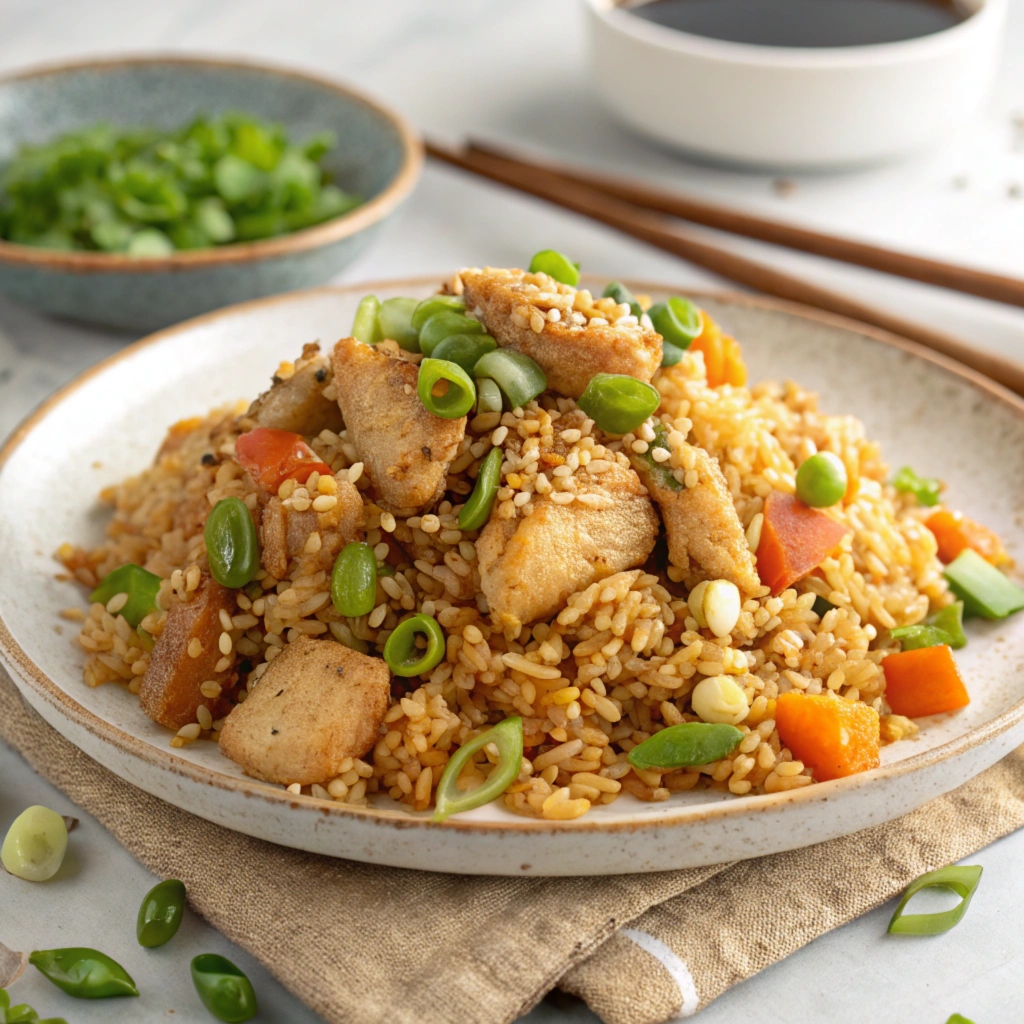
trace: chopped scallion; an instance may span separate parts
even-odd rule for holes
[[[893,915],[888,928],[889,934],[928,935],[940,934],[953,928],[964,916],[980,880],[983,870],[981,866],[963,866],[951,865],[922,875],[908,886]],[[903,911],[911,898],[923,889],[933,887],[950,889],[961,897],[961,903],[948,911],[926,914],[905,915]]]
[[[597,373],[591,379],[578,401],[579,407],[591,418],[602,431],[613,434],[622,435],[636,429],[656,411],[661,401],[661,396],[657,389],[650,384],[628,375],[621,374]]]
[[[621,282],[613,281],[608,284],[604,290],[603,296],[613,298],[617,303],[629,305],[631,314],[637,317],[638,321],[643,314],[643,310],[639,303],[630,291]]]
[[[467,414],[473,407],[476,401],[476,391],[473,381],[462,367],[454,362],[428,357],[420,363],[417,386],[420,401],[430,412],[447,419],[457,419]]]
[[[445,360],[459,364],[468,374],[473,375],[476,364],[482,355],[497,348],[497,344],[494,338],[485,334],[457,334],[446,337],[433,348],[432,358]]]
[[[965,613],[976,615],[989,619],[1002,619],[1024,608],[1024,591],[999,570],[986,561],[974,550],[966,548],[951,562],[947,565],[944,573],[954,593],[963,600]]]
[[[452,815],[479,807],[499,797],[518,776],[522,766],[523,742],[523,725],[520,716],[507,719],[459,747],[446,766],[436,790],[436,810],[432,820],[439,823]],[[499,761],[492,769],[486,782],[464,793],[459,791],[457,784],[462,770],[473,755],[490,743],[495,744],[499,752]]]
[[[496,382],[490,378],[476,377],[477,397],[476,413],[502,412],[503,401],[501,391]]]
[[[419,304],[418,300],[413,298],[397,297],[382,301],[378,313],[378,324],[382,338],[394,340],[406,351],[419,352],[418,330],[412,326],[412,317]]]
[[[543,370],[534,360],[524,354],[508,349],[497,349],[482,356],[477,363],[474,371],[476,376],[494,379],[513,409],[523,407],[547,388],[547,380]]]
[[[703,330],[703,316],[699,308],[690,300],[680,297],[672,297],[667,300],[653,305],[648,312],[655,330],[662,335],[663,340],[681,352],[687,349]],[[670,350],[669,357],[673,361],[666,364],[663,350],[663,365],[670,365],[678,360]]]
[[[543,273],[564,284],[574,287],[579,283],[579,266],[562,253],[555,250],[542,250],[534,255],[529,266],[529,273]]]
[[[419,347],[424,355],[431,356],[435,347],[447,337],[455,335],[471,335],[484,333],[484,325],[475,319],[450,310],[441,310],[430,317],[419,330]]]
[[[411,326],[418,332],[422,329],[427,320],[436,313],[444,311],[462,313],[465,309],[465,301],[461,296],[447,295],[435,295],[423,300],[416,306],[411,318]]]
[[[351,334],[356,340],[366,344],[375,344],[382,340],[380,325],[378,319],[381,304],[376,296],[369,295],[360,300],[353,322]]]
[[[929,507],[938,504],[942,484],[937,479],[920,477],[910,466],[903,466],[892,479],[892,484],[896,491],[913,494],[920,505]]]
[[[481,464],[475,485],[470,496],[458,515],[458,525],[461,530],[472,530],[480,528],[487,522],[500,482],[500,474],[504,453],[500,446],[495,446],[487,455]]]

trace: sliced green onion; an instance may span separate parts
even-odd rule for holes
[[[680,350],[686,350],[703,330],[703,316],[698,306],[689,300],[681,297],[672,297],[665,301],[657,303],[648,310],[648,314],[656,331],[662,335],[664,341]],[[663,354],[663,365],[672,365],[672,363],[665,363]]]
[[[529,273],[543,273],[564,284],[574,287],[579,283],[579,267],[564,254],[555,250],[543,250],[538,252],[532,257],[529,269]]]
[[[960,553],[954,561],[947,565],[944,574],[955,594],[963,600],[966,613],[980,616],[989,619],[1002,619],[1024,608],[1024,591],[972,549],[968,548]]]
[[[974,1022],[958,1013],[954,1013],[947,1020],[946,1024],[974,1024]]]
[[[666,367],[676,365],[682,358],[685,350],[667,341],[663,338],[662,344],[663,350],[661,366]]]
[[[658,448],[671,452],[668,442],[668,428],[662,422],[657,422],[654,427],[655,439],[649,443],[647,452],[640,456],[644,461],[654,483],[662,488],[678,492],[684,488],[684,484],[676,479],[673,470],[667,461],[662,463],[657,462],[653,457],[653,451]]]
[[[503,402],[501,391],[496,382],[489,378],[477,377],[476,384],[478,398],[476,411],[480,413],[495,412],[502,412]]]
[[[530,357],[510,349],[500,349],[483,354],[474,370],[476,376],[490,378],[494,380],[513,408],[525,407],[529,402],[547,388],[547,378],[542,368]]]
[[[964,602],[956,600],[927,619],[925,624],[940,630],[950,639],[946,641],[952,649],[959,649],[967,645],[967,639],[963,627]]]
[[[836,606],[820,596],[816,596],[811,610],[821,618]]]
[[[930,935],[940,934],[953,928],[964,916],[980,880],[983,870],[981,866],[963,866],[952,865],[927,873],[914,880],[907,888],[894,913],[888,928],[889,934]],[[904,909],[913,896],[923,889],[933,887],[950,889],[961,897],[961,902],[955,907],[947,911],[937,913],[904,915]]]
[[[967,642],[962,625],[963,602],[958,601],[948,606],[923,623],[896,628],[890,631],[891,637],[900,641],[904,651],[937,646],[945,644],[955,649],[963,648]]]
[[[427,358],[420,363],[417,386],[419,398],[426,409],[434,414],[447,419],[456,419],[465,415],[473,408],[476,401],[476,391],[473,381],[462,367],[454,362],[436,358]]]
[[[612,281],[604,289],[603,296],[613,298],[616,303],[629,305],[631,313],[639,319],[643,314],[643,310],[639,303],[630,291],[620,281]]]
[[[482,355],[497,348],[497,344],[494,338],[485,334],[466,335],[460,334],[446,337],[435,346],[431,354],[433,358],[454,362],[463,368],[468,374],[473,375],[476,363]]]
[[[420,675],[433,669],[443,659],[446,649],[444,634],[440,626],[433,617],[420,613],[400,622],[387,639],[384,650],[384,660],[395,675],[409,677]],[[420,651],[415,643],[417,635],[425,636],[427,643],[425,651]]]
[[[127,602],[117,611],[134,629],[149,614],[156,609],[156,598],[162,581],[160,577],[131,562],[108,574],[90,595],[90,602],[106,605],[117,594],[127,594]]]
[[[453,335],[463,335],[484,334],[485,328],[481,322],[456,312],[443,310],[430,317],[419,331],[419,346],[424,355],[431,356],[436,345],[446,338]]]
[[[628,375],[603,373],[597,373],[591,379],[578,401],[579,407],[591,418],[601,430],[611,434],[623,435],[637,428],[656,411],[661,401],[661,396],[657,389],[650,384]]]
[[[438,312],[447,311],[461,313],[465,311],[465,301],[461,296],[447,295],[434,295],[418,303],[411,317],[411,326],[418,332],[422,329],[427,320]]]
[[[378,317],[381,305],[376,296],[366,296],[360,300],[352,325],[351,334],[356,340],[366,344],[375,344],[382,339]]]
[[[680,767],[705,765],[721,759],[734,750],[745,735],[735,726],[721,723],[685,722],[661,730],[629,751],[627,757],[632,766],[644,769],[672,769]]]
[[[892,484],[896,491],[913,494],[919,504],[923,506],[933,506],[937,504],[940,498],[941,484],[938,479],[920,477],[910,466],[903,466],[892,479]]]
[[[381,304],[377,315],[378,325],[382,338],[395,340],[403,350],[414,352],[420,352],[417,329],[412,326],[412,317],[419,304],[418,300],[413,298],[397,297],[385,300]]]
[[[346,545],[338,554],[332,571],[331,582],[331,593],[333,605],[339,614],[348,617],[356,617],[369,614],[375,606],[377,577],[376,560],[373,549],[365,543],[354,542]]]
[[[491,449],[481,464],[475,485],[469,498],[457,516],[460,530],[475,530],[487,523],[500,482],[500,472],[504,456],[503,449],[499,446]]]
[[[512,716],[461,746],[448,762],[438,784],[436,795],[436,809],[432,821],[441,822],[453,814],[461,813],[483,805],[499,797],[518,776],[522,768],[523,738],[522,718]],[[460,793],[457,786],[459,775],[466,764],[474,754],[490,743],[494,743],[499,751],[499,761],[493,768],[486,782],[466,793]]]

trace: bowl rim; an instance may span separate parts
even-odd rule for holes
[[[1002,19],[1008,8],[1008,0],[973,0],[978,7],[958,24],[931,34],[893,42],[839,47],[786,47],[742,43],[705,37],[668,27],[629,15],[627,8],[638,5],[620,0],[582,0],[593,16],[613,32],[639,43],[675,55],[677,59],[695,58],[715,63],[753,68],[819,71],[907,65],[937,59],[958,51],[976,35],[985,31],[993,20]]]
[[[396,132],[403,151],[401,166],[386,188],[373,198],[350,211],[313,226],[273,238],[216,246],[208,249],[178,251],[166,257],[140,259],[122,254],[84,250],[70,251],[32,247],[0,239],[0,264],[30,266],[75,273],[150,273],[242,264],[308,251],[353,236],[385,218],[413,191],[422,171],[424,151],[420,135],[402,115],[359,90],[328,77],[280,64],[234,57],[157,52],[46,63],[0,75],[0,89],[14,83],[84,71],[112,72],[123,68],[154,66],[200,67],[255,72],[317,86],[363,106],[389,123]]]
[[[629,832],[684,824],[689,821],[770,812],[791,804],[834,799],[843,794],[900,777],[959,756],[1024,723],[1024,697],[989,721],[933,748],[862,773],[779,793],[742,796],[710,803],[677,805],[642,820],[604,821],[589,816],[577,821],[560,822],[513,817],[494,822],[452,818],[435,825],[428,816],[385,807],[355,807],[313,797],[298,797],[279,787],[244,776],[239,777],[183,759],[171,748],[163,749],[102,719],[50,679],[13,636],[0,613],[0,655],[4,663],[16,667],[19,678],[56,711],[100,741],[151,765],[202,785],[277,804],[311,809],[325,816],[353,819],[383,827],[438,828],[474,833],[508,830],[545,833],[569,831]],[[320,296],[344,296],[386,289],[423,288],[448,279],[450,272],[304,289],[225,307],[153,333],[116,352],[77,376],[40,404],[13,431],[0,448],[0,477],[9,458],[39,423],[69,395],[116,364],[172,336],[224,318],[281,303],[296,302]],[[973,386],[984,398],[1008,407],[1017,416],[1024,420],[1024,399],[972,369],[911,341],[845,317],[773,297],[705,288],[684,288],[688,295],[794,316],[859,335],[929,362]],[[637,292],[675,292],[679,287],[659,282],[624,279]],[[580,280],[595,286],[609,279],[605,275],[583,274]]]

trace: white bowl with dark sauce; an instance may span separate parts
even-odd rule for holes
[[[917,150],[955,133],[986,98],[1001,57],[1007,0],[640,0],[585,0],[590,25],[592,73],[599,94],[615,118],[656,141],[705,158],[749,166],[794,169],[831,169],[882,162]]]

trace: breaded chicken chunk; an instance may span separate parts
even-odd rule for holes
[[[653,549],[658,531],[658,518],[637,475],[631,470],[615,464],[589,492],[604,499],[597,507],[574,501],[569,505],[556,504],[547,497],[536,497],[533,515],[509,520],[492,517],[476,543],[481,585],[491,611],[506,630],[543,618],[558,610],[572,593],[619,571],[643,564]]]
[[[658,333],[639,324],[630,316],[628,324],[614,325],[588,302],[588,295],[545,276],[521,271],[488,268],[461,271],[467,310],[479,316],[500,347],[522,352],[535,360],[546,372],[548,387],[570,398],[579,398],[594,375],[600,372],[629,375],[649,383],[662,360],[662,339]],[[546,315],[550,309],[559,309],[555,322]],[[583,306],[588,313],[581,313],[576,307]]]
[[[313,343],[304,346],[302,356],[296,361],[293,374],[286,378],[275,376],[272,386],[252,403],[246,415],[255,421],[256,426],[286,430],[309,437],[318,435],[324,428],[338,433],[344,426],[342,415],[336,401],[324,397],[323,390],[331,382],[332,370],[329,359],[320,353],[319,344]]]
[[[641,455],[634,455],[631,461],[659,507],[666,530],[670,562],[684,572],[684,582],[691,588],[703,580],[722,579],[731,581],[745,594],[757,593],[761,586],[743,528],[724,477],[716,460],[701,448],[687,444],[698,480],[695,486],[687,487],[676,481],[667,465]]]
[[[457,454],[465,433],[466,418],[445,419],[426,410],[417,394],[418,367],[410,361],[347,337],[338,342],[333,352],[334,384],[349,440],[353,443],[382,504],[399,515],[410,515],[427,510],[443,495],[448,467]]]
[[[252,777],[283,785],[325,783],[337,776],[346,757],[361,757],[373,746],[389,702],[390,673],[383,659],[366,656],[335,642],[301,636],[272,661],[245,702],[236,706],[227,717],[220,735],[220,750]]]

